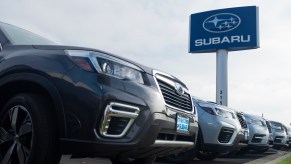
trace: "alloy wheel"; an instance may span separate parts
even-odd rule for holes
[[[2,164],[25,164],[27,161],[31,151],[33,139],[33,133],[32,120],[30,115],[27,109],[22,106],[18,105],[11,108],[3,115],[4,117],[0,116],[1,117],[0,128],[0,161],[2,161]]]

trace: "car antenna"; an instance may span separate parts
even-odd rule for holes
[[[0,42],[0,53],[3,49],[2,44]]]

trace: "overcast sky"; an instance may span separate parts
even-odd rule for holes
[[[216,83],[216,57],[215,53],[193,54],[188,54],[189,16],[193,13],[223,8],[255,5],[259,7],[260,29],[260,48],[256,49],[229,53],[229,79],[228,83],[229,97],[228,101],[229,107],[251,114],[261,115],[263,112],[265,118],[280,121],[286,124],[291,124],[291,51],[289,51],[291,34],[291,1],[285,0],[270,1],[258,0],[168,0],[53,0],[46,1],[31,0],[0,0],[0,20],[26,29],[35,32],[57,42],[68,45],[75,45],[100,49],[128,58],[148,66],[159,69],[174,75],[186,83],[193,95],[209,101],[215,101]]]

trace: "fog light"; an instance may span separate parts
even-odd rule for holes
[[[105,137],[115,138],[119,138],[123,137],[127,133],[137,117],[138,117],[140,111],[138,107],[133,106],[119,103],[116,103],[112,102],[106,106],[102,120],[99,130],[100,134]]]

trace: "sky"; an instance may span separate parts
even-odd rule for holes
[[[215,101],[216,83],[216,53],[192,54],[188,52],[189,26],[189,16],[194,13],[223,8],[246,6],[259,6],[259,14],[260,48],[251,50],[229,52],[228,57],[228,106],[235,109],[251,114],[262,115],[267,119],[279,121],[285,124],[291,124],[291,51],[287,49],[291,46],[290,40],[291,36],[291,21],[290,17],[291,9],[291,1],[283,0],[272,1],[254,0],[177,0],[80,0],[52,0],[48,1],[30,0],[0,0],[0,21],[15,25],[36,33],[62,44],[95,48],[116,54],[157,69],[162,70],[177,77],[187,85],[193,95],[209,101]]]

